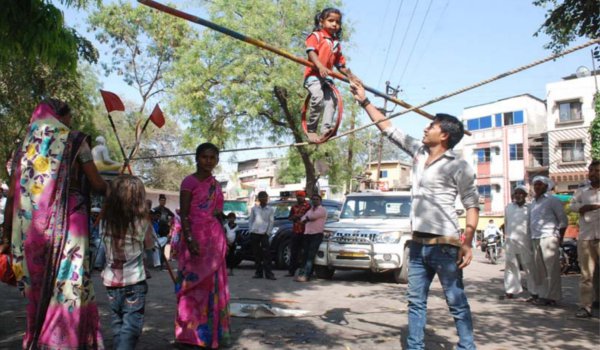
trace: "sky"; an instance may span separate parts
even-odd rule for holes
[[[342,43],[345,56],[349,59],[348,66],[366,85],[385,92],[385,81],[390,81],[393,87],[400,86],[399,98],[413,105],[418,105],[439,96],[551,55],[551,51],[542,47],[550,40],[543,34],[537,37],[533,35],[544,21],[545,9],[533,5],[530,0],[345,0],[342,7],[344,26],[353,30],[349,41]],[[460,117],[464,108],[526,93],[545,99],[545,85],[572,74],[582,65],[592,70],[591,48],[589,47],[566,56],[423,108],[428,113],[449,113]],[[428,120],[412,112],[394,119],[392,124],[403,129],[409,134],[420,138]],[[105,88],[135,101],[135,93],[117,77],[100,76]],[[86,32],[81,13],[68,8],[65,12],[65,24],[76,27],[82,34]],[[200,17],[205,15],[194,1],[171,1],[182,9]],[[242,160],[264,156],[255,152],[238,152],[237,159]],[[378,105],[383,105],[383,99],[371,97],[371,101]],[[572,46],[588,41],[580,38]],[[271,154],[278,155],[285,153],[285,149]],[[368,117],[362,115],[363,123],[368,122]]]

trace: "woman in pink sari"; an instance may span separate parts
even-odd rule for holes
[[[26,332],[23,341],[23,349],[100,349],[104,348],[99,326],[99,317],[90,276],[89,251],[88,207],[90,186],[100,192],[106,191],[106,184],[98,174],[92,158],[87,135],[70,129],[71,109],[65,102],[49,98],[39,105],[34,112],[26,135],[13,160],[13,171],[6,209],[2,250],[11,250],[13,257],[13,269],[20,289],[28,299]]]
[[[180,191],[180,208],[182,228],[181,240],[178,247],[178,276],[176,285],[177,301],[177,310],[175,326],[176,343],[183,348],[201,347],[206,348],[217,348],[228,343],[230,339],[229,292],[225,258],[227,249],[227,244],[221,221],[223,217],[223,195],[218,181],[211,175],[219,160],[219,150],[215,145],[208,143],[199,145],[196,151],[196,172],[183,180]]]

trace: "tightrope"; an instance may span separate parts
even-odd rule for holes
[[[460,94],[495,81],[520,72],[549,61],[566,55],[592,45],[600,43],[600,38],[591,40],[585,43],[556,54],[551,55],[543,59],[537,60],[531,63],[508,71],[479,82],[446,94],[434,98],[423,103],[400,112],[395,113],[384,119],[374,122],[352,129],[330,138],[330,141],[344,137],[356,132],[416,110],[429,105]],[[265,146],[259,146],[244,148],[229,149],[221,150],[221,153],[271,149],[280,148],[286,148],[306,146],[313,144],[308,142],[299,142],[301,143],[284,144],[280,144]],[[140,160],[164,158],[192,156],[196,153],[180,153],[182,154],[163,155],[159,156],[139,157],[131,160]]]

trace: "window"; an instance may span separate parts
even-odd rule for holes
[[[495,117],[495,126],[498,127],[502,127],[503,123],[502,124],[503,119],[502,121],[502,115],[500,114],[496,114]]]
[[[469,120],[467,120],[467,129],[470,130],[475,130],[491,128],[492,126],[492,116],[490,115],[491,116],[486,116]]]
[[[382,178],[387,178],[388,176],[388,171],[386,170],[381,170],[379,174],[379,177]]]
[[[523,160],[523,145],[521,144],[511,144],[509,146],[510,160]]]
[[[477,162],[479,163],[490,162],[491,158],[490,153],[490,148],[485,148],[481,149],[475,149],[474,152],[477,158]]]
[[[504,124],[505,125],[523,124],[524,120],[523,113],[523,111],[515,111],[513,112],[506,112],[503,114]]]
[[[560,142],[560,147],[562,155],[562,162],[574,162],[585,161],[584,156],[584,144],[581,139],[572,141]]]
[[[347,198],[342,210],[341,218],[381,217],[407,217],[410,215],[411,203],[411,198],[408,196],[366,196],[364,197],[353,197]]]
[[[491,198],[491,185],[480,185],[482,186],[478,186],[478,190],[480,197],[485,198]]]
[[[562,122],[577,121],[582,120],[581,106],[581,102],[577,101],[570,102],[559,102],[559,121]]]

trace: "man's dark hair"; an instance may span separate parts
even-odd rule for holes
[[[230,212],[227,214],[227,218],[231,218],[236,219],[236,214],[234,212]]]
[[[592,167],[600,165],[600,161],[599,159],[595,159],[593,160],[592,160],[588,167],[588,169],[592,168]]]
[[[260,191],[257,196],[258,197],[268,197],[268,193],[265,191]]]
[[[161,199],[165,199],[166,201],[166,195],[164,194],[159,194],[159,201]]]
[[[440,113],[435,115],[434,122],[436,121],[439,122],[441,131],[449,134],[448,143],[448,149],[453,149],[455,145],[460,142],[464,134],[464,125],[454,116],[447,114]]]

